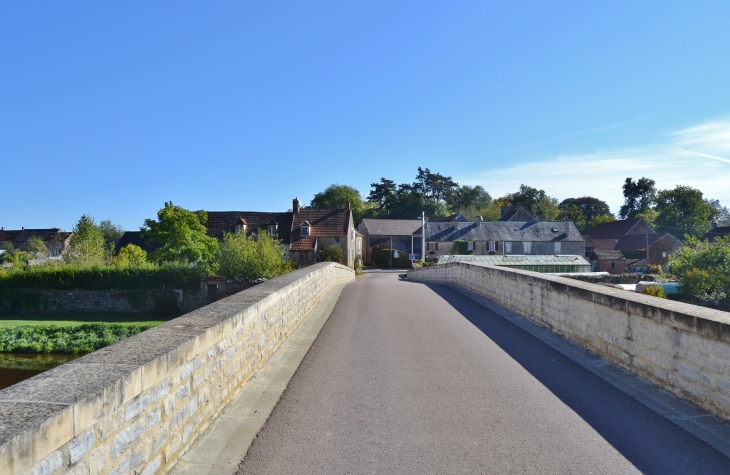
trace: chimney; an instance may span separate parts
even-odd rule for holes
[[[569,221],[566,216],[564,219],[565,227],[565,233],[567,239],[569,237],[570,225],[570,221]]]
[[[21,230],[24,231],[25,229],[25,227],[21,227]]]
[[[482,223],[483,220],[481,216],[476,216],[475,221],[478,224]]]
[[[509,207],[507,206],[501,206],[501,217],[504,217],[509,211]]]
[[[1,227],[0,226],[0,231],[4,231],[5,230],[4,227],[5,226]]]
[[[538,214],[536,217],[536,222],[541,222],[541,215]]]
[[[517,204],[516,202],[516,207],[518,210],[523,209],[522,204],[518,202]]]
[[[712,222],[711,225],[711,230],[715,230],[718,226],[718,223],[716,222]]]
[[[351,202],[349,198],[346,201],[346,209],[350,210],[351,208]]]
[[[293,204],[293,208],[292,206],[293,212],[295,214],[299,213],[300,209],[300,204],[298,198],[294,198],[292,202]]]

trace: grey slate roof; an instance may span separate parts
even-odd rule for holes
[[[396,236],[409,236],[421,227],[421,220],[378,219],[363,219],[359,226],[360,231],[365,227],[371,236],[379,235]]]
[[[554,265],[573,265],[590,267],[590,263],[582,256],[572,255],[502,255],[497,254],[493,255],[445,255],[440,257],[438,263],[439,265],[451,262],[471,262],[489,265],[506,266]]]
[[[569,222],[569,235],[565,236],[565,222],[519,222],[497,221],[495,222],[467,223],[434,223],[430,222],[427,224],[426,241],[431,242],[449,242],[459,239],[467,241],[505,241],[509,242],[526,241],[534,242],[541,241],[585,241],[573,222]]]

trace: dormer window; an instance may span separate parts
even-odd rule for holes
[[[310,235],[311,227],[310,222],[309,224],[307,220],[300,225],[300,236],[304,237],[308,237]]]
[[[268,235],[271,237],[276,237],[278,232],[278,223],[274,220],[272,219],[268,224]]]
[[[236,234],[245,234],[247,230],[247,222],[242,218],[240,218],[236,223],[234,226],[234,230]]]

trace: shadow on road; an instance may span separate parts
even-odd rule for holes
[[[466,318],[564,403],[588,423],[607,441],[642,472],[660,474],[675,473],[679,474],[730,473],[730,461],[720,453],[663,417],[649,409],[510,322],[448,286],[430,283],[411,283],[415,285],[426,285]]]

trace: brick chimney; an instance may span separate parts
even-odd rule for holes
[[[300,204],[298,198],[294,198],[292,203],[293,203],[292,209],[294,214],[295,214],[299,213],[300,209]]]
[[[349,198],[346,201],[346,209],[350,210],[351,208],[351,202]]]

